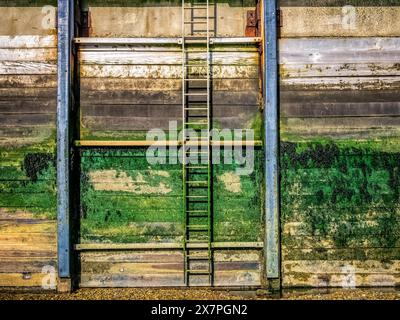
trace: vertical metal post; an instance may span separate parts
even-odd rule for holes
[[[274,279],[279,278],[280,272],[279,261],[280,257],[279,246],[279,182],[278,161],[279,157],[278,136],[278,72],[277,49],[277,0],[264,0],[264,21],[265,25],[264,46],[265,59],[264,63],[265,71],[264,91],[265,97],[264,119],[265,123],[265,198],[266,230],[265,241],[266,273],[267,279]]]
[[[70,189],[70,134],[69,130],[70,124],[69,120],[72,101],[71,92],[72,76],[71,72],[72,48],[72,43],[74,31],[74,4],[73,0],[58,0],[58,80],[57,103],[57,209],[58,231],[58,275],[60,279],[71,277],[71,253],[70,222],[71,212]]]

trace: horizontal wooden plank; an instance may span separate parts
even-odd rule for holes
[[[43,62],[56,63],[57,59],[57,48],[46,48],[24,49],[16,49],[0,48],[0,60],[5,61],[33,62]]]
[[[10,88],[8,89],[17,88],[57,88],[57,79],[56,75],[0,75],[0,88]]]
[[[169,129],[170,121],[177,121],[178,127],[181,123],[181,117],[177,116],[169,116],[167,115],[163,117],[120,117],[98,116],[86,116],[82,117],[82,124],[88,131],[90,135],[107,137],[107,132],[113,131],[131,131],[131,135],[135,131],[146,131],[156,128],[164,130]],[[252,121],[255,117],[255,113],[249,113],[247,114],[241,114],[237,116],[228,117],[213,119],[217,126],[226,129],[250,129]],[[101,130],[105,134],[99,134]],[[127,132],[127,137],[130,134]],[[110,138],[113,136],[110,133]]]
[[[341,64],[345,65],[350,64],[396,63],[400,57],[399,42],[399,38],[387,39],[366,38],[362,39],[358,38],[353,39],[349,38],[337,38],[311,39],[298,39],[282,40],[279,52],[280,63],[284,65],[306,64],[310,65],[317,64]]]
[[[380,102],[350,103],[352,102],[344,103],[281,103],[281,118],[316,118],[339,117],[360,117],[367,116],[371,117],[390,116],[400,116],[400,98],[398,102]]]
[[[47,98],[56,99],[57,89],[55,88],[0,88],[0,101],[9,100],[11,98],[10,100],[27,99],[31,100],[32,98],[37,99],[42,99]]]
[[[370,90],[398,90],[400,87],[400,77],[396,76],[390,76],[368,77],[369,76],[361,77],[337,77],[334,76],[330,77],[320,77],[298,78],[291,78],[281,79],[280,86],[281,91],[295,91],[299,93],[302,91],[326,91],[331,90],[335,91],[342,90],[361,90],[365,91]]]
[[[181,79],[182,73],[182,66],[157,66],[147,65],[143,66],[127,65],[82,65],[80,69],[80,77],[90,77],[123,78],[166,79]],[[214,79],[226,78],[230,79],[239,78],[239,79],[258,78],[259,74],[259,70],[258,66],[212,66],[211,71]],[[2,66],[0,63],[0,74],[8,70],[8,73],[17,72],[21,73],[19,66]],[[55,70],[47,65],[38,66],[35,69],[37,74],[50,73]],[[204,75],[205,71],[204,67],[192,67],[189,71],[189,75]],[[33,65],[30,69],[34,69]]]
[[[174,91],[181,90],[182,86],[182,79],[146,79],[124,78],[81,78],[80,83],[80,88],[82,92],[89,91],[115,91],[119,90],[146,91]],[[259,79],[254,78],[252,79],[213,79],[212,84],[213,91],[260,91]],[[204,86],[204,84],[200,82],[191,82],[189,86],[190,88],[194,88]],[[0,76],[0,84],[2,83]]]
[[[79,55],[80,63],[83,65],[175,65],[182,66],[182,52],[151,52],[123,51],[89,51],[81,50]],[[259,54],[256,52],[242,52],[213,52],[210,61],[211,65],[217,66],[224,65],[231,66],[235,65],[242,66],[257,66],[259,63]],[[191,60],[193,64],[205,64],[207,57],[206,52],[188,52],[185,59]],[[36,60],[29,60],[28,58],[35,59],[39,53],[31,52],[29,54],[21,53],[21,60],[26,54],[28,61],[38,61]],[[0,59],[4,56],[3,60],[8,60],[7,52],[2,53],[0,49]],[[48,55],[46,57],[51,57],[51,52],[44,52]],[[41,59],[45,60],[44,54]]]
[[[40,126],[44,125],[47,126],[54,123],[55,126],[55,119],[56,115],[54,113],[34,114],[0,114],[0,125],[7,127],[14,126],[14,125],[21,126]]]
[[[291,260],[308,260],[312,261],[317,260],[381,260],[383,256],[385,260],[400,260],[400,248],[340,248],[326,249],[322,248],[316,249],[304,249],[290,248],[282,247],[282,261]]]
[[[356,1],[340,2],[324,1],[314,0],[310,1],[292,0],[284,0],[280,2],[282,22],[281,37],[285,38],[320,37],[336,37],[344,38],[365,37],[366,40],[370,37],[397,37],[399,34],[400,22],[397,18],[399,14],[400,9],[396,1],[364,1],[360,2]],[[350,5],[348,8],[344,5]]]
[[[0,75],[22,75],[26,74],[39,75],[43,75],[47,74],[48,75],[57,73],[57,66],[55,63],[39,62],[22,62],[14,61],[16,62],[10,61],[0,61]]]
[[[7,36],[1,35],[0,38],[0,48],[15,48],[20,49],[43,48],[57,48],[57,36],[53,35],[46,36],[30,35]]]
[[[280,65],[280,74],[282,78],[292,78],[315,77],[334,77],[332,76],[341,77],[378,76],[400,76],[400,68],[399,64],[394,62],[354,63],[320,63],[318,62],[310,64],[306,63],[286,64]]]
[[[315,250],[334,249],[341,248],[334,239],[332,235],[323,236],[319,235],[314,236],[310,235],[286,235],[288,234],[282,236],[282,245],[284,248],[289,250],[290,248],[297,249],[311,249]],[[362,235],[358,234],[357,236],[349,236],[346,240],[346,248],[363,248],[367,249],[382,248],[384,240],[382,236],[373,236],[370,234],[366,234]],[[400,239],[392,242],[391,246],[396,247],[400,247]]]
[[[381,261],[377,260],[367,260],[363,261],[351,260],[332,260],[328,261],[324,260],[316,260],[312,261],[286,261],[282,262],[283,273],[288,274],[302,273],[313,274],[343,274],[345,275],[350,273],[359,274],[400,274],[400,261],[398,260]]]
[[[182,91],[140,91],[123,90],[119,91],[85,91],[81,92],[81,106],[94,105],[143,105],[166,104],[181,105],[182,99]],[[259,104],[259,93],[256,91],[236,91],[232,92],[226,91],[217,91],[213,93],[212,100],[213,105],[229,105],[233,106],[237,105],[248,106],[253,106]],[[187,98],[192,102],[204,102],[205,100],[204,90],[200,91],[195,91],[202,93],[202,96],[191,96]]]
[[[46,274],[39,273],[35,273],[28,272],[24,273],[0,273],[0,287],[40,287],[42,286],[42,282],[45,275]]]
[[[50,234],[55,234],[56,229],[56,225],[55,221],[40,219],[39,218],[35,219],[28,220],[30,221],[25,220],[15,219],[6,220],[2,220],[2,225],[0,225],[0,230],[3,235],[8,234],[14,235],[17,234],[41,234],[46,235],[46,237]],[[29,245],[34,245],[33,243]]]
[[[155,101],[147,104],[143,103],[139,100],[137,105],[133,103],[125,104],[121,104],[124,103],[129,102],[127,97],[123,97],[123,99],[119,100],[114,104],[97,104],[98,102],[92,104],[87,100],[84,101],[81,106],[81,113],[83,117],[88,116],[95,116],[99,117],[103,116],[110,117],[129,117],[158,118],[167,117],[165,118],[175,117],[180,118],[182,115],[182,104],[157,104],[157,102],[162,102],[162,96],[160,100],[159,95],[153,95]],[[256,115],[259,109],[256,103],[251,105],[239,104],[240,102],[244,102],[247,98],[242,96],[242,93],[236,95],[232,93],[233,97],[226,100],[234,100],[235,96],[239,100],[237,103],[229,105],[223,105],[215,103],[213,106],[213,115],[215,119],[231,117],[247,114]],[[215,97],[216,102],[222,103],[224,98],[230,95],[229,93]],[[195,110],[190,111],[190,115],[204,115],[204,111]],[[257,97],[257,95],[251,95],[246,95],[252,103]],[[0,113],[2,110],[2,103],[0,99]],[[34,112],[41,108],[36,108],[31,111]],[[13,110],[8,108],[8,112]],[[174,99],[178,99],[177,95]]]
[[[384,102],[399,102],[398,90],[349,90],[307,90],[284,90],[280,92],[280,99],[282,103],[328,103],[332,102],[337,103],[347,103],[350,102],[355,103]]]
[[[400,276],[397,274],[353,274],[327,274],[321,273],[317,274],[301,273],[295,274],[287,274],[282,276],[282,286],[286,288],[307,287],[342,287],[346,288],[365,287],[392,287],[400,285]]]
[[[308,135],[340,135],[343,137],[347,134],[363,134],[370,137],[377,135],[387,135],[385,136],[396,134],[400,127],[400,117],[350,117],[346,118],[340,117],[332,117],[328,118],[283,118],[282,123],[287,133],[294,133]]]
[[[0,114],[6,116],[6,114],[56,114],[56,99],[50,98],[44,98],[36,99],[34,98],[29,100],[27,99],[13,99],[11,98],[3,100],[0,96]]]
[[[5,273],[26,273],[30,272],[33,273],[41,273],[43,269],[50,266],[55,267],[56,265],[56,259],[52,259],[24,258],[17,258],[13,257],[9,258],[2,257],[0,261],[0,274]]]

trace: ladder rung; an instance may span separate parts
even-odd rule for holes
[[[192,17],[193,20],[197,19],[202,20],[213,19],[216,17],[212,16],[208,16],[210,17],[204,16],[196,16]]]
[[[206,183],[207,185],[208,181],[187,181],[185,182],[189,184],[193,183],[197,183],[201,184],[202,183]]]
[[[207,3],[197,3],[199,4],[195,4],[192,6],[185,6],[184,9],[208,9],[206,8],[214,5],[214,3],[209,3],[207,6]]]
[[[207,93],[185,93],[186,96],[207,96]]]
[[[208,110],[208,108],[185,108],[185,110]],[[193,117],[192,115],[191,117]]]
[[[207,24],[207,21],[185,21],[184,24]]]
[[[199,67],[197,68],[202,67],[208,67],[208,65],[206,64],[186,64],[185,67]]]
[[[198,79],[200,78],[190,79],[186,78],[183,80],[188,81],[208,81],[208,78]]]
[[[208,169],[208,166],[188,166],[185,168],[192,169]]]

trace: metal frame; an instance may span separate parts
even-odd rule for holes
[[[57,101],[57,198],[58,242],[58,248],[57,252],[58,256],[58,272],[59,278],[71,278],[71,254],[72,250],[70,234],[71,206],[70,195],[70,119],[70,112],[72,104],[71,94],[72,76],[72,65],[71,61],[72,49],[72,41],[74,34],[74,0],[58,0],[58,78]]]
[[[265,213],[266,217],[265,222],[265,243],[266,275],[267,279],[276,279],[280,277],[280,240],[279,232],[280,228],[279,223],[279,166],[278,161],[279,157],[278,118],[278,70],[277,47],[277,0],[264,0],[264,34],[265,32],[264,50],[265,62],[264,83],[265,106],[264,111],[265,135]]]
[[[57,189],[58,249],[58,273],[60,278],[71,278],[71,258],[72,248],[70,234],[71,205],[70,196],[70,152],[71,148],[70,139],[70,112],[72,105],[71,93],[72,79],[72,49],[74,38],[74,0],[58,0],[58,76],[57,109]],[[265,61],[264,84],[265,106],[264,118],[265,124],[265,212],[266,218],[265,243],[266,275],[267,279],[275,279],[280,277],[279,226],[279,177],[278,160],[279,156],[278,137],[278,72],[277,49],[277,0],[265,0],[264,5],[264,12],[265,38],[264,45]],[[206,43],[233,43],[258,42],[259,38],[228,40],[208,38]],[[76,40],[77,43],[87,44],[103,42],[107,40],[81,38]],[[126,39],[116,39],[126,44]],[[181,39],[175,40],[170,39],[169,41],[182,41]],[[138,43],[136,38],[133,42]]]

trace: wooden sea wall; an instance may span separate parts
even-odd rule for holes
[[[169,121],[176,121],[178,130],[181,126],[182,108],[182,55],[180,46],[136,46],[82,45],[79,54],[80,67],[81,107],[81,138],[94,140],[115,139],[127,139],[144,140],[148,130],[157,128],[170,131]],[[214,128],[241,129],[256,129],[256,139],[260,139],[260,113],[259,54],[255,45],[214,45],[212,49],[213,123]],[[187,55],[192,64],[200,64],[206,54],[195,52],[200,49],[193,45]],[[188,72],[197,77],[204,77],[205,67],[189,67]],[[195,84],[191,82],[191,88],[195,88]]]
[[[56,75],[57,47],[54,25],[45,24],[43,29],[42,22],[47,13],[40,6],[30,7],[28,3],[21,1],[21,7],[12,7],[9,2],[0,1],[0,11],[2,18],[0,29],[0,287],[40,287],[44,284],[48,288],[54,288],[56,277],[56,221],[55,152],[56,89],[57,85]]]
[[[125,251],[85,252],[81,253],[81,287],[145,287],[184,286],[184,258],[182,249],[177,251]],[[226,287],[255,286],[259,286],[261,281],[261,250],[219,250],[214,253],[214,285]],[[200,276],[192,286],[204,286],[208,285],[208,279],[202,279]]]
[[[145,149],[89,149],[82,152],[81,215],[81,243],[101,245],[139,243],[157,244],[168,243],[182,244],[184,232],[184,219],[182,193],[182,165],[159,164],[153,165],[149,164]],[[254,172],[248,176],[237,175],[238,164],[214,166],[213,178],[214,182],[213,196],[214,210],[213,237],[215,242],[262,242],[262,153],[259,149],[255,155],[255,165]],[[182,250],[171,251],[153,251],[137,252],[85,251],[80,254],[81,264],[81,286],[88,287],[119,286],[177,286],[184,285],[183,268],[184,264]],[[214,255],[215,285],[224,286],[255,286],[261,284],[261,250],[227,250],[217,249]],[[198,285],[207,284],[200,281]]]
[[[304,6],[282,1],[283,19],[282,38],[279,43],[280,73],[281,173],[282,243],[282,279],[284,287],[342,287],[365,286],[397,286],[400,282],[399,193],[400,189],[399,170],[400,150],[399,146],[400,104],[399,88],[400,82],[400,36],[398,29],[399,6],[381,0],[381,8],[373,4],[362,6],[354,1],[356,17],[355,29],[348,29],[341,24],[342,4],[325,1],[308,1]],[[300,16],[309,17],[300,24]],[[324,23],[330,26],[322,29]]]
[[[79,51],[80,93],[80,139],[85,140],[146,140],[146,133],[152,129],[163,129],[168,139],[181,130],[182,104],[182,60],[181,45],[103,45],[81,45]],[[81,207],[80,244],[85,245],[120,245],[134,243],[158,244],[181,243],[185,232],[182,193],[182,164],[150,164],[144,148],[88,148],[81,151]],[[261,139],[261,106],[259,53],[256,45],[212,45],[212,101],[213,127],[220,129],[255,129],[255,139]],[[86,250],[80,253],[81,276],[79,284],[83,287],[184,286],[183,250],[101,251]],[[257,149],[255,155],[254,172],[246,176],[237,175],[238,163],[216,165],[213,170],[214,226],[214,242],[262,242],[262,149]],[[91,35],[102,37],[167,37],[181,36],[180,15],[180,3],[172,1],[162,9],[148,4],[126,7],[93,1],[89,2],[92,21]],[[219,249],[215,251],[215,286],[259,286],[262,278],[261,249]],[[246,11],[242,1],[219,4],[226,20],[225,28],[233,27],[226,36],[244,36],[245,19],[236,24],[238,15],[231,13],[235,10],[240,12],[240,20],[246,17]],[[200,62],[206,56],[198,52],[199,45],[188,46],[188,57],[193,63]],[[127,27],[139,13],[147,23],[147,29]],[[193,76],[204,77],[206,70],[201,67],[191,67],[189,71]],[[208,281],[199,281],[196,285],[205,285]],[[175,128],[170,127],[170,121],[177,123]],[[168,28],[159,25],[168,24]]]

